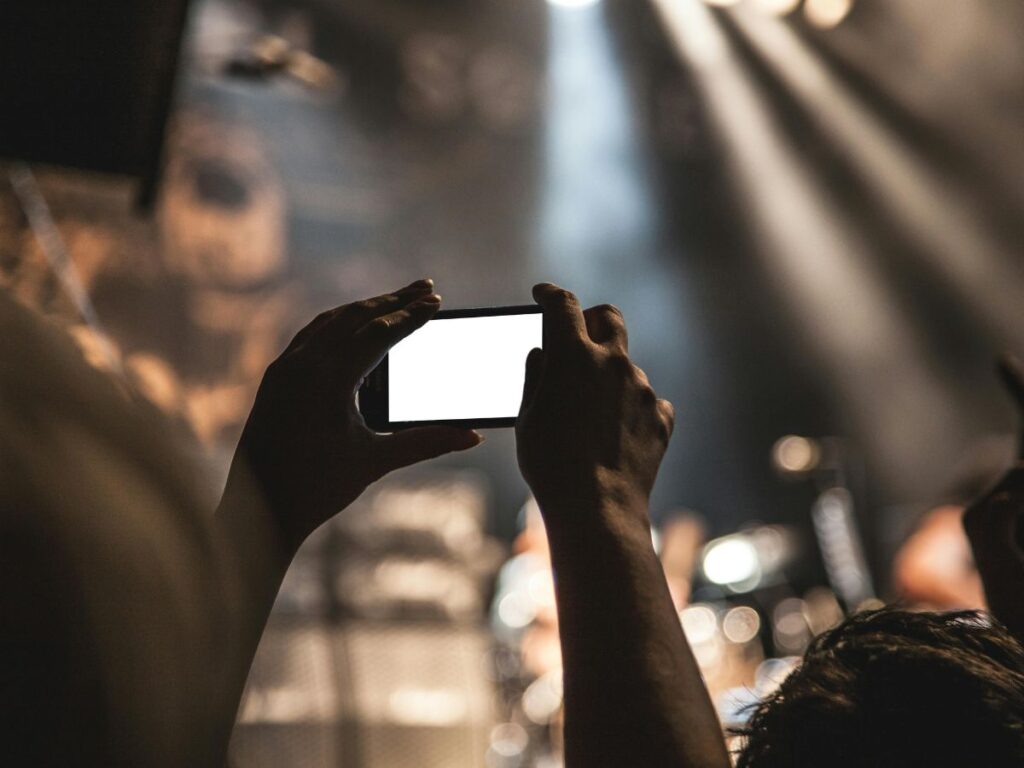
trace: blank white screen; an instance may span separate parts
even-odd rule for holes
[[[542,314],[533,314],[441,319],[431,321],[391,349],[388,360],[389,418],[392,422],[516,417],[522,397],[526,357],[531,349],[542,346]]]

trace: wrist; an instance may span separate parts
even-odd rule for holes
[[[599,495],[581,494],[577,496],[567,496],[539,498],[538,503],[544,520],[550,547],[554,555],[562,551],[597,550],[606,542],[648,549],[652,547],[647,499],[645,495],[631,494],[607,494]]]
[[[244,529],[246,538],[256,537],[275,558],[289,564],[307,535],[295,530],[289,522],[290,517],[271,496],[250,470],[235,461],[231,468],[216,514],[228,531],[238,534]]]

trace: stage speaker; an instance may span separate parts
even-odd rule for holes
[[[345,718],[358,725],[361,768],[394,768],[404,766],[423,768],[478,768],[483,763],[489,731],[494,722],[493,690],[486,674],[490,641],[487,635],[479,630],[428,624],[395,625],[363,623],[351,627],[335,635],[335,649],[340,662],[347,665],[351,687],[345,701]]]
[[[233,768],[284,768],[306,766],[312,768],[356,765],[352,762],[343,762],[338,693],[341,687],[337,675],[330,632],[314,623],[273,621],[263,635],[250,673],[231,744],[229,765]]]
[[[478,768],[483,764],[495,715],[494,691],[487,673],[491,638],[480,629],[424,623],[403,624],[360,622],[337,627],[296,620],[272,622],[264,636],[249,679],[232,742],[231,761],[233,768],[320,766],[349,768]]]

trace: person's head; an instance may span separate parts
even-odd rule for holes
[[[771,696],[757,706],[742,733],[745,744],[737,762],[738,768],[773,768],[787,766],[985,766],[989,768],[1024,765],[1024,650],[1001,626],[990,623],[986,616],[975,612],[917,613],[886,609],[859,613],[814,640],[800,665]]]

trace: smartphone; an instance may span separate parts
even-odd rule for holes
[[[439,311],[429,322],[394,346],[378,366],[367,376],[359,390],[359,408],[367,424],[377,431],[389,432],[416,426],[443,424],[471,428],[512,427],[520,408],[528,352],[543,345],[543,316],[538,305]]]

